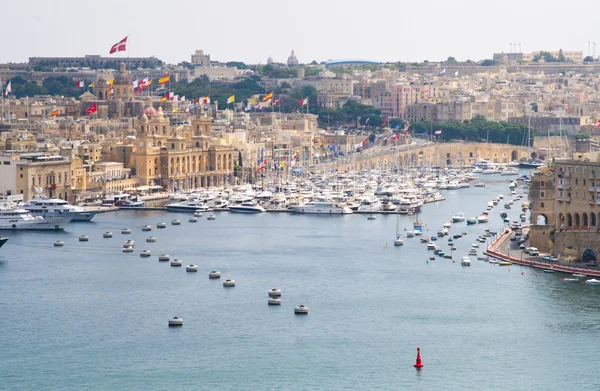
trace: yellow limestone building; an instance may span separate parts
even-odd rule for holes
[[[151,99],[147,99],[139,117],[137,128],[135,152],[135,174],[140,185],[159,185],[169,189],[187,189],[222,186],[233,182],[234,152],[233,147],[225,144],[223,140],[212,137],[211,123],[210,118],[202,115],[192,118],[190,124],[171,125],[160,107],[157,111],[152,105]]]

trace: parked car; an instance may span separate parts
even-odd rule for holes
[[[512,234],[514,235],[511,235],[510,240],[512,241],[516,241],[516,235]]]
[[[519,250],[525,251],[526,249],[526,247],[524,243],[520,243],[519,248],[521,249]]]
[[[535,256],[539,255],[539,250],[537,248],[533,247],[530,247],[526,249],[526,252],[530,255]]]

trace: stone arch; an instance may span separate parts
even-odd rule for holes
[[[574,227],[579,228],[581,224],[581,219],[579,213],[574,213]]]
[[[547,225],[548,221],[547,216],[543,214],[539,214],[537,217],[536,222],[537,225]]]
[[[217,155],[217,170],[220,170],[221,168],[221,155],[219,155],[221,154]]]
[[[197,170],[196,160],[196,156],[194,156],[196,155],[192,156],[192,171],[196,172]]]
[[[569,213],[567,213],[566,218],[566,223],[568,228],[571,228],[573,225],[573,218],[571,214]]]
[[[584,212],[582,214],[582,225],[584,228],[588,228],[589,227],[588,214]]]
[[[196,148],[200,148],[200,143],[198,140],[195,144]]]
[[[170,174],[173,175],[174,173],[174,158],[171,158],[170,163]]]
[[[596,214],[593,212],[591,212],[590,215],[590,226],[592,227],[596,227]]]
[[[597,262],[597,260],[595,252],[591,249],[587,248],[589,249],[584,250],[582,254],[581,261],[584,262]]]
[[[558,217],[559,223],[560,226],[562,227],[564,225],[565,221],[565,217],[563,213],[559,213]]]
[[[233,163],[232,154],[229,154],[228,163],[228,168],[229,170],[233,170]]]
[[[162,147],[162,142],[160,141],[159,140],[157,145],[160,147]]]
[[[537,159],[538,156],[536,152],[532,152],[530,156],[532,160],[533,159]]]
[[[210,170],[210,161],[208,156],[206,156],[204,169],[206,170]],[[208,186],[210,186],[209,184]]]

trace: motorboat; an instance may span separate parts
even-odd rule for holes
[[[437,245],[433,242],[429,242],[428,244],[427,242],[427,249],[430,250],[434,250],[436,246]]]
[[[451,228],[452,224],[449,222],[447,222],[443,224],[443,227],[446,228]]]
[[[371,214],[371,216],[370,214],[367,218],[367,220],[375,220],[376,218],[376,216],[375,216]]]
[[[153,230],[151,229],[153,228],[149,225],[144,225],[146,226],[142,226],[142,231],[146,231],[145,232]]]
[[[304,306],[305,305],[295,306],[294,313],[296,314],[303,315],[308,314],[308,307]]]
[[[219,279],[221,275],[219,271],[214,271],[209,272],[209,278],[212,279]]]
[[[40,216],[34,216],[26,210],[13,203],[8,203],[0,206],[0,230],[64,230],[66,226],[72,219],[72,215],[68,215],[61,217],[55,217],[50,219]]]
[[[467,256],[463,256],[461,260],[461,266],[471,266],[471,261],[469,257]]]
[[[81,242],[85,242],[89,241],[89,236],[87,235],[83,235],[79,236],[79,241]]]
[[[229,210],[232,212],[251,213],[260,213],[265,212],[265,209],[261,206],[255,201],[250,201],[248,202],[244,202],[238,205],[233,205],[229,206]]]
[[[158,261],[163,262],[169,261],[170,259],[170,255],[166,254],[163,254],[158,257]]]
[[[168,324],[169,327],[181,327],[183,324],[183,319],[181,318],[175,317],[171,319],[169,319]]]
[[[132,249],[135,245],[135,241],[133,240],[126,240],[125,242],[124,240],[123,247],[132,247]]]
[[[187,265],[186,268],[186,272],[197,272],[198,270],[198,266],[196,265],[190,264],[192,265]]]
[[[478,223],[485,223],[489,222],[489,219],[488,215],[482,214],[477,218]]]
[[[121,205],[122,208],[141,208],[145,206],[145,202],[140,200],[139,201],[129,200],[128,201],[124,201]]]
[[[207,206],[203,201],[195,200],[187,200],[189,201],[184,201],[172,203],[165,206],[166,209],[172,211],[185,211],[194,212],[198,210],[206,211],[213,210]]]
[[[268,291],[268,295],[271,297],[280,297],[281,295],[281,290],[277,288],[274,288]]]
[[[517,175],[519,174],[519,170],[513,167],[511,167],[504,169],[501,173],[501,175],[505,176],[510,175]]]
[[[578,278],[561,278],[561,281],[566,282],[572,282],[576,283],[580,281],[579,280]]]
[[[150,257],[151,255],[151,254],[150,250],[142,250],[140,253],[140,257]]]
[[[167,224],[166,226],[166,223],[162,222],[160,222],[157,224],[157,228],[161,229],[166,228]]]
[[[181,267],[182,265],[182,261],[178,259],[174,259],[174,260],[170,262],[170,266],[173,267]]]
[[[113,236],[112,232],[106,232],[103,234],[103,238],[112,238]]]
[[[235,280],[229,279],[228,279],[224,281],[223,284],[224,287],[234,287],[236,283]]]
[[[429,237],[425,236],[423,236],[420,238],[420,242],[423,243],[429,243],[430,241]]]
[[[411,238],[415,236],[415,232],[413,231],[406,231],[406,236],[407,238]]]
[[[512,264],[512,262],[506,261],[499,261],[498,264],[500,266],[511,266]]]
[[[99,211],[90,211],[78,206],[71,205],[67,201],[60,199],[50,198],[38,193],[34,198],[26,202],[22,205],[24,209],[31,213],[34,216],[41,216],[49,220],[56,218],[62,219],[66,216],[71,216],[71,221],[90,221]]]
[[[452,217],[452,222],[461,222],[466,220],[465,214],[461,212],[456,214]]]
[[[477,218],[473,217],[472,217],[468,219],[467,220],[467,225],[474,225],[478,223]]]
[[[589,279],[584,282],[585,285],[593,285],[595,286],[600,285],[600,280],[594,279]]]
[[[145,242],[152,243],[157,241],[155,237],[149,237],[145,240],[147,241]]]
[[[398,238],[394,240],[394,246],[402,246],[404,244],[403,240],[399,237]]]
[[[281,305],[281,299],[277,297],[269,297],[268,300],[268,305]]]
[[[181,221],[177,219],[175,219],[171,221],[171,224],[174,225],[180,225],[181,223]]]
[[[336,214],[351,214],[352,210],[346,206],[334,202],[318,201],[313,202],[309,202],[304,204],[290,206],[289,208],[293,213],[308,214],[327,214],[331,215]]]
[[[131,229],[127,228],[123,229],[122,229],[121,233],[124,234],[130,234],[132,233]]]
[[[216,218],[214,214],[209,214],[211,215],[207,216],[207,220],[216,220]]]
[[[188,220],[190,223],[194,223],[198,222],[198,218],[194,216],[193,216]]]

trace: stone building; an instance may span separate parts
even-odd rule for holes
[[[191,118],[190,125],[171,125],[169,121],[164,115],[161,107],[156,111],[148,99],[146,105],[141,113],[137,129],[136,145],[134,153],[135,169],[131,171],[137,178],[140,185],[159,185],[169,189],[185,189],[216,186],[232,183],[234,160],[234,152],[232,147],[212,137],[210,118],[202,115]]]

